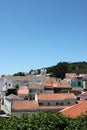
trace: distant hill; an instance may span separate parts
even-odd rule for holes
[[[56,65],[50,67],[44,68],[47,70],[47,74],[51,74],[49,75],[51,76],[59,78],[63,78],[61,79],[65,78],[65,74],[68,73],[76,73],[78,76],[78,74],[87,73],[87,62],[83,62],[85,61],[81,62],[75,62],[71,63],[67,62],[60,62]],[[19,72],[17,73],[16,73],[12,76],[25,76],[27,75],[23,72]],[[32,71],[35,72],[39,72],[34,74],[34,75],[39,74],[40,74],[40,69],[38,69],[36,70],[30,70],[29,74],[31,74]]]
[[[77,75],[83,73],[87,73],[87,62],[83,62],[85,61],[81,62],[75,62],[71,63],[65,62],[59,62],[57,65],[45,68],[47,69],[47,73],[51,73],[51,76],[61,78],[63,79],[65,77],[65,73],[76,73]]]

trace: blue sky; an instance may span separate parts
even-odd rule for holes
[[[0,75],[3,74],[13,74],[13,73],[21,71],[26,72],[30,70],[31,69],[36,69],[50,66],[55,65],[59,62],[61,61],[74,62],[83,61],[87,61],[87,0],[0,0],[0,62]]]

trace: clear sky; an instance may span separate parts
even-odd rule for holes
[[[3,74],[13,74],[13,73],[21,71],[26,72],[30,70],[31,69],[37,69],[54,65],[61,61],[74,62],[83,61],[87,61],[87,0],[0,0],[0,75]]]

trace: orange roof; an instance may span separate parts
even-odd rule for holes
[[[60,111],[63,115],[69,116],[71,118],[75,118],[81,114],[85,114],[87,111],[87,101],[84,101],[80,102],[80,103],[67,108]]]
[[[41,84],[29,84],[29,89],[44,89],[44,86]]]
[[[18,95],[23,94],[29,94],[29,89],[26,87],[20,87],[18,90]]]
[[[65,76],[66,78],[71,79],[75,76],[76,76],[76,73],[66,73]]]
[[[71,87],[69,82],[66,80],[60,80],[55,78],[51,78],[47,80],[46,80],[45,84],[45,88],[56,88],[54,87],[61,88],[70,88]]]
[[[38,105],[39,104],[35,101],[24,100],[20,101],[14,101],[13,104],[12,109],[15,110],[33,110],[37,109]]]
[[[66,106],[40,106],[39,105],[38,110],[50,110],[48,109],[52,110],[57,109],[63,109],[68,107]]]
[[[70,88],[71,87],[69,82],[66,80],[60,80],[62,81],[58,82],[58,88]]]
[[[23,101],[13,101],[12,109],[15,110],[52,110],[59,109],[57,110],[67,108],[67,106],[39,106],[37,102],[33,100],[34,101],[25,100],[21,100]]]
[[[47,81],[46,80],[44,85],[46,86],[44,87],[53,88],[53,84],[51,80],[49,78]]]
[[[57,94],[51,93],[40,93],[42,94],[38,94],[38,99],[41,100],[63,100],[67,98],[69,99],[73,99],[74,98],[75,99],[76,98],[74,94],[72,93],[55,93]]]

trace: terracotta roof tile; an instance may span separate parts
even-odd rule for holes
[[[67,106],[39,106],[37,102],[36,101],[22,100],[23,101],[14,100],[13,103],[12,109],[15,110],[22,110],[20,111],[25,110],[56,110],[59,109],[57,110],[67,108]]]
[[[70,83],[66,80],[61,80],[54,78],[55,79],[51,78],[47,80],[46,79],[45,85],[44,83],[45,88],[56,88],[54,87],[61,88],[71,88]]]
[[[43,85],[39,84],[29,84],[29,89],[43,89],[45,87]]]
[[[87,101],[84,101],[80,102],[80,103],[67,108],[60,111],[62,114],[68,116],[72,118],[75,118],[81,114],[85,114],[87,111]]]
[[[49,109],[51,110],[54,109],[52,110],[57,109],[63,109],[68,107],[66,106],[38,106],[38,110],[48,110]]]
[[[70,99],[68,98],[73,99],[74,98],[75,99],[76,98],[74,94],[72,93],[56,93],[58,94],[50,93],[40,93],[42,94],[38,94],[38,99],[41,100],[63,100],[67,98]]]
[[[21,101],[14,101],[13,104],[12,109],[15,110],[36,110],[38,106],[38,103],[35,101],[23,100]]]

